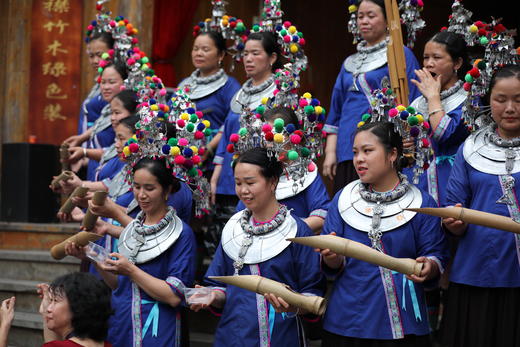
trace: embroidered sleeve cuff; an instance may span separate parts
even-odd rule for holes
[[[437,127],[433,130],[432,136],[437,142],[441,139],[445,132],[448,126],[451,121],[452,120],[450,116],[446,113],[442,118]]]
[[[213,164],[218,165],[222,165],[222,164],[224,160],[224,158],[220,156],[215,156],[213,160]]]
[[[337,134],[338,132],[338,128],[339,127],[328,124],[325,124],[324,128],[323,126],[323,131],[324,131],[328,134]]]
[[[317,209],[312,211],[311,212],[309,216],[313,216],[318,217],[325,219],[327,215],[327,210],[321,209]]]
[[[220,309],[210,305],[208,308],[209,311],[216,316],[220,317],[222,314],[222,309]],[[222,292],[225,296],[226,294],[226,288],[224,287],[212,287],[212,290]]]
[[[166,279],[166,283],[170,286],[175,294],[183,301],[185,300],[184,294],[186,286],[184,284],[181,280],[175,277],[171,276]]]
[[[106,178],[101,181],[101,182],[105,187],[105,188],[109,189],[108,188],[110,184],[111,180],[110,178]]]

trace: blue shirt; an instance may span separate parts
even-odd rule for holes
[[[227,146],[230,142],[229,139],[231,134],[237,133],[240,127],[240,115],[231,111],[230,111],[224,125],[223,135],[219,143],[214,160],[214,164],[220,164],[222,167],[217,187],[217,194],[232,195],[236,195],[235,188],[235,184],[233,170],[231,166],[233,154],[228,152],[227,151]]]
[[[344,267],[338,271],[329,271],[336,276],[334,286],[323,321],[323,329],[338,335],[358,338],[377,339],[393,339],[388,310],[387,301],[379,266],[352,258],[346,258]],[[418,213],[407,223],[395,229],[383,232],[381,239],[385,253],[394,257],[415,259],[420,256],[434,257],[443,268],[448,260],[447,244],[442,230],[439,218]],[[404,334],[425,335],[429,333],[428,316],[422,284],[414,283],[398,272],[392,275],[397,298],[397,304]],[[344,221],[339,212],[338,200],[342,190],[335,195],[331,203],[322,234],[334,232],[339,236],[371,246],[371,242],[367,233],[353,228]],[[422,207],[432,207],[437,205],[427,193],[422,192]]]
[[[265,316],[260,313],[257,307],[257,294],[237,287],[210,280],[207,276],[225,276],[234,274],[233,260],[226,254],[220,244],[217,249],[213,260],[206,274],[205,282],[211,285],[224,288],[226,300],[215,336],[214,347],[230,347],[259,346],[259,320],[263,319],[270,328],[269,341],[271,346],[278,346],[291,347],[302,346],[299,342],[299,328],[296,318],[290,318],[276,312],[264,298],[260,309],[265,311]],[[255,267],[261,276],[287,284],[294,290],[300,293],[322,296],[324,292],[324,277],[320,274],[319,265],[319,254],[314,252],[312,248],[292,243],[280,253],[274,257],[258,264],[246,265],[240,270],[239,275],[251,275],[251,267]],[[308,226],[298,217],[294,217],[297,223],[297,237],[314,235]]]
[[[369,111],[370,107],[369,102],[363,91],[362,86],[356,81],[359,91],[354,91],[350,90],[353,83],[353,75],[342,66],[334,86],[332,94],[331,105],[324,129],[327,133],[336,133],[338,136],[336,149],[337,163],[353,159],[352,147],[353,147],[354,134],[357,128],[357,123],[361,120],[361,116]],[[386,64],[379,68],[359,75],[359,79],[363,79],[368,85],[373,90],[381,88],[381,82],[383,78],[389,76],[388,65]],[[419,69],[419,65],[411,50],[405,47],[406,68],[408,79],[415,78],[415,69]],[[408,83],[409,87],[409,101],[413,100],[421,94],[413,83]]]
[[[520,279],[519,250],[515,240],[515,234],[509,232],[472,224],[468,224],[466,232],[460,239],[450,274],[450,281],[480,287],[520,287]],[[458,150],[449,180],[447,190],[447,205],[453,205],[460,202],[463,207],[510,217],[507,205],[495,203],[503,194],[498,175],[494,175],[481,172],[475,169],[465,161],[463,154],[463,145]],[[517,182],[514,189],[515,194],[518,198],[520,176],[520,172],[512,175]]]

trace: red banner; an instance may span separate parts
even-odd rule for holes
[[[72,0],[33,0],[32,12],[30,80],[28,129],[29,136],[35,136],[37,143],[59,144],[66,138],[77,133],[78,116],[80,107],[81,54],[82,38],[82,1]]]

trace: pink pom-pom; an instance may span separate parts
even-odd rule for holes
[[[235,143],[239,141],[239,137],[240,138],[238,134],[234,133],[235,134],[231,134],[230,137],[230,142],[231,142]]]
[[[125,85],[121,85],[120,87],[120,91],[122,91],[126,89],[126,86]]]
[[[283,37],[284,42],[287,43],[291,42],[291,36],[287,35]]]
[[[299,44],[302,46],[304,46],[306,42],[304,38],[300,38],[299,40]]]
[[[178,121],[177,119],[177,126],[181,127],[179,128],[184,128],[185,124],[185,121],[183,119],[179,119]]]
[[[131,58],[130,57],[127,61],[127,64],[130,65],[134,65],[135,63],[135,59]]]
[[[200,131],[196,131],[194,134],[195,139],[199,140],[204,138],[204,133]]]
[[[285,21],[283,24],[283,25],[285,28],[289,28],[291,26],[291,22],[289,21]]]
[[[109,49],[107,53],[112,57],[114,56],[114,49]]]
[[[109,24],[111,27],[115,27],[116,26],[116,22],[112,20],[112,22],[111,20]]]
[[[200,120],[203,116],[203,113],[200,111],[196,111],[195,113]]]
[[[200,156],[196,155],[195,154],[192,158],[193,163],[196,165],[200,163],[201,161],[201,160]]]
[[[185,158],[181,155],[177,155],[174,159],[175,164],[180,165],[184,164],[185,160]]]
[[[139,147],[137,143],[131,143],[129,146],[129,150],[133,153],[137,153],[139,151]]]
[[[263,123],[262,130],[265,134],[266,133],[271,131],[272,129],[272,125],[268,123],[264,124]]]
[[[301,141],[301,137],[298,135],[294,134],[290,136],[290,139],[291,143],[295,144],[299,144]]]
[[[304,107],[308,105],[308,101],[306,99],[302,98],[299,101],[299,105],[300,107]]]
[[[313,172],[316,168],[315,164],[312,162],[311,161],[308,165],[308,170],[309,172]]]
[[[90,25],[88,25],[87,28],[87,30],[92,31],[94,28],[94,26]]]
[[[162,89],[161,89],[159,93],[161,96],[165,96],[167,94],[167,90],[164,88]]]
[[[422,124],[422,125],[426,130],[430,129],[430,124],[426,121],[425,120]]]
[[[178,144],[181,146],[186,146],[190,143],[189,142],[186,138],[181,138],[178,140]]]
[[[424,4],[422,0],[418,0],[417,3],[418,6],[420,7],[424,7]]]
[[[276,96],[279,92],[279,90],[277,89],[273,91],[273,95]]]
[[[392,108],[391,110],[390,108],[388,115],[389,113],[389,117],[393,118],[393,117],[397,116],[399,112],[396,108]]]

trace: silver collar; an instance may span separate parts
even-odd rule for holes
[[[295,219],[291,215],[288,210],[284,223],[279,227],[273,231],[266,234],[252,237],[252,243],[246,253],[243,260],[245,264],[257,264],[268,260],[276,256],[289,246],[291,242],[285,240],[288,238],[295,237],[297,232],[297,227]],[[239,222],[243,212],[242,210],[231,217],[225,226],[222,232],[221,244],[225,253],[233,260],[237,260],[240,248],[246,235]]]
[[[515,158],[511,174],[520,172],[520,147],[501,147],[495,144],[489,139],[489,135],[493,130],[493,125],[490,125],[470,135],[464,143],[463,152],[464,158],[474,169],[488,174],[497,175],[504,175],[508,174],[506,167],[506,151],[511,151],[515,154]]]
[[[462,88],[462,84],[457,83],[454,87],[458,87],[452,94],[447,96],[447,97],[441,98],[442,107],[446,114],[458,108],[462,104],[464,103],[467,98],[467,92]],[[428,115],[428,103],[424,96],[420,96],[413,101],[411,105],[416,109],[418,113],[422,114],[426,119]]]
[[[342,191],[338,200],[338,209],[343,220],[349,225],[354,228],[368,233],[371,228],[373,212],[376,203],[367,201],[362,198],[359,192],[360,179],[347,185]],[[381,217],[380,231],[384,232],[392,230],[405,224],[415,216],[417,212],[404,211],[404,208],[417,208],[421,206],[422,202],[422,196],[420,190],[413,185],[411,185],[406,194],[400,198],[390,202],[384,202],[384,211]]]
[[[303,179],[296,182],[288,176],[284,175],[281,176],[277,185],[275,194],[278,201],[292,197],[298,194],[308,188],[314,181],[317,177],[317,170],[307,173]],[[301,181],[303,184],[302,186]]]
[[[188,95],[191,99],[196,100],[204,97],[213,93],[225,85],[229,77],[225,73],[223,69],[221,69],[213,75],[205,77],[199,77],[199,70],[197,69],[187,78],[180,83],[178,87],[181,88],[188,87],[189,89]]]
[[[173,220],[166,227],[155,233],[150,235],[144,235],[145,242],[140,248],[135,258],[135,264],[140,264],[148,262],[156,258],[171,247],[179,237],[183,229],[183,224],[181,219],[175,214]],[[137,243],[134,237],[133,231],[138,222],[135,218],[122,232],[119,239],[119,253],[129,259],[132,251],[135,247]]]
[[[124,167],[108,182],[108,188],[109,196],[115,201],[119,197],[123,195],[129,191],[130,185],[126,181],[127,172],[126,171],[126,167]]]
[[[243,106],[246,106],[249,110],[253,110],[260,105],[263,98],[266,97],[272,97],[276,87],[274,80],[271,80],[271,83],[267,84],[265,88],[251,93],[246,92],[243,87],[235,94],[231,102],[231,109],[234,113],[241,114],[243,110]],[[244,86],[250,84],[252,80],[249,80],[244,83]]]
[[[376,69],[383,66],[387,63],[387,40],[381,42],[381,44],[373,50],[363,50],[356,53],[346,58],[343,65],[345,70],[355,75],[368,72]]]

